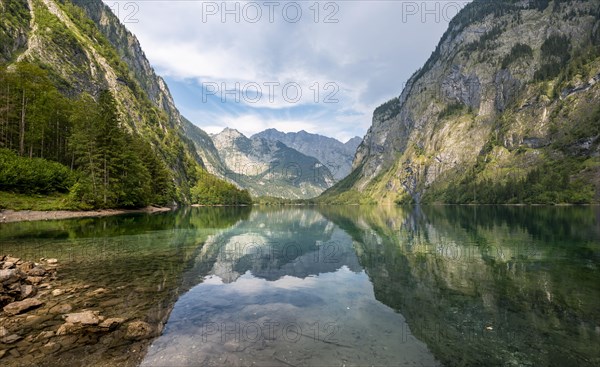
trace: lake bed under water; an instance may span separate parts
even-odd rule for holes
[[[57,280],[36,296],[46,302],[42,308],[10,318],[0,315],[8,330],[22,337],[19,341],[0,345],[2,365],[51,365],[236,366],[355,366],[524,365],[589,366],[600,365],[600,207],[485,207],[437,206],[417,208],[336,206],[330,207],[238,208],[183,208],[175,212],[0,225],[0,252],[33,261],[43,257],[59,259]],[[121,317],[125,322],[109,331],[84,328],[60,336],[55,332],[64,324],[63,313],[49,311],[51,306],[69,304],[72,313],[90,309],[106,317]],[[152,328],[146,336],[131,337],[130,324],[142,321]],[[54,297],[52,289],[67,290]]]

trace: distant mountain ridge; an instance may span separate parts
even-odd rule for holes
[[[341,180],[351,172],[353,159],[356,151],[362,140],[360,137],[355,137],[344,143],[332,138],[317,134],[309,133],[303,130],[298,132],[285,133],[274,129],[268,129],[252,136],[252,138],[257,137],[278,141],[306,155],[314,157],[319,160],[322,164],[328,167],[336,180]]]
[[[309,199],[317,196],[340,180],[348,172],[355,152],[362,139],[357,136],[344,143],[335,139],[302,131],[295,133],[284,133],[274,129],[269,129],[256,134],[249,138],[235,129],[227,128],[217,134],[208,134],[183,117],[183,129],[196,148],[196,152],[209,172],[238,186],[249,191],[253,196],[267,196],[291,199]],[[324,163],[321,159],[329,163]]]
[[[315,158],[304,154],[276,140],[270,140],[255,136],[250,139],[235,129],[227,128],[217,134],[209,135],[193,124],[186,120],[184,129],[197,148],[197,152],[202,158],[208,171],[217,176],[235,184],[241,188],[248,189],[253,196],[266,196],[293,199],[306,199],[316,197],[336,182],[330,170]]]

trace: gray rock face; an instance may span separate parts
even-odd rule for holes
[[[295,133],[284,133],[274,129],[269,129],[251,136],[253,138],[258,137],[263,138],[268,140],[279,141],[292,148],[308,156],[316,158],[324,165],[328,167],[336,180],[340,180],[347,176],[351,171],[352,163],[356,150],[362,141],[360,137],[354,137],[347,142],[343,143],[335,139],[316,134],[313,134],[302,131]]]
[[[481,84],[479,79],[473,71],[467,75],[463,74],[459,65],[453,65],[451,71],[444,79],[441,84],[441,89],[444,97],[445,97],[452,103],[459,103],[474,109],[478,109],[480,104],[481,96]]]
[[[513,102],[519,92],[521,87],[521,83],[518,79],[514,78],[509,70],[502,69],[497,73],[494,81],[494,85],[496,90],[495,105],[497,111],[501,112],[505,111],[509,103]]]
[[[523,145],[533,149],[538,149],[546,146],[550,144],[549,143],[546,139],[542,138],[531,137],[527,137],[523,139]]]
[[[356,187],[360,190],[364,189],[371,180],[393,165],[397,155],[402,153],[407,147],[411,132],[414,126],[415,122],[411,115],[411,111],[401,108],[399,114],[391,114],[386,111],[374,114],[371,128],[368,131],[363,141],[358,148],[353,163],[353,170],[358,169],[361,171],[361,176],[362,180],[356,183]]]

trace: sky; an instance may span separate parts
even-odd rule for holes
[[[423,65],[434,49],[451,19],[468,1],[386,1],[354,0],[330,1],[247,1],[151,0],[125,1],[103,0],[138,39],[147,57],[157,73],[165,79],[181,114],[209,133],[218,133],[226,127],[234,128],[248,136],[269,128],[287,132],[306,131],[336,138],[344,142],[355,136],[363,137],[371,124],[373,110],[386,101],[399,95],[409,77]]]

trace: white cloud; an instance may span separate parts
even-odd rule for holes
[[[198,80],[205,83],[224,83],[231,89],[238,83],[242,86],[252,83],[278,82],[283,85],[294,81],[302,87],[302,99],[291,106],[284,99],[281,91],[277,91],[272,102],[266,93],[258,103],[238,103],[230,109],[228,103],[221,107],[218,115],[213,111],[201,111],[205,106],[199,103],[185,105],[176,99],[178,106],[192,121],[210,131],[226,122],[246,133],[269,127],[325,133],[338,138],[364,134],[370,125],[373,109],[390,98],[399,95],[405,82],[427,59],[447,26],[446,13],[453,14],[446,2],[413,2],[391,1],[355,1],[315,2],[319,7],[319,23],[314,22],[314,2],[297,2],[302,7],[302,16],[297,23],[286,22],[281,11],[288,2],[282,2],[275,9],[273,23],[268,20],[268,7],[262,6],[263,16],[257,24],[244,21],[244,14],[253,17],[254,4],[263,2],[239,2],[240,9],[246,8],[248,13],[241,12],[239,24],[230,14],[225,22],[221,22],[221,12],[207,16],[203,23],[203,11],[214,5],[221,7],[224,2],[188,1],[151,1],[135,3],[140,7],[136,17],[140,22],[125,24],[139,39],[149,59],[159,74],[178,80]],[[310,89],[314,82],[320,82],[320,101],[326,94],[322,87],[329,81],[340,88],[336,96],[340,102],[330,105],[314,103],[314,91]],[[268,109],[284,111],[299,105],[310,107],[312,116],[300,119],[296,116],[274,118]],[[417,10],[416,15],[410,6],[428,6],[429,11],[438,7],[438,16]],[[339,23],[323,23],[324,18],[335,10],[339,11],[333,16]],[[294,16],[294,6],[289,5],[288,15]],[[351,116],[344,114],[346,110],[355,111]],[[312,110],[323,110],[320,117]],[[236,5],[232,2],[227,2],[230,9]],[[427,16],[424,23],[421,15]]]

